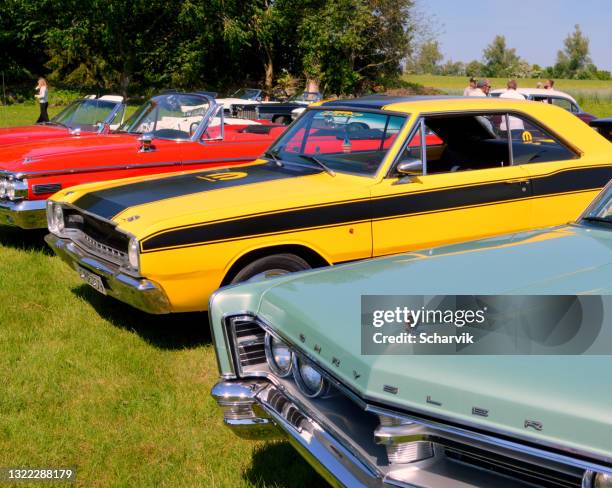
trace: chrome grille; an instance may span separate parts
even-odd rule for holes
[[[85,233],[80,232],[75,238],[75,241],[92,251],[105,257],[114,262],[121,263],[127,263],[128,259],[127,253],[118,250],[114,248],[101,243],[95,240]]]
[[[548,468],[541,464],[532,464],[516,458],[505,456],[466,445],[457,445],[445,448],[445,455],[450,459],[481,469],[492,471],[499,474],[541,487],[550,488],[580,488],[582,484],[582,473],[571,474]]]
[[[250,317],[246,316],[233,318],[230,322],[231,332],[235,342],[237,354],[236,360],[241,368],[257,364],[261,364],[266,362],[265,350],[264,345],[265,331]]]
[[[254,120],[255,120],[259,119],[257,111],[255,109],[247,108],[238,108],[237,111],[238,118]]]

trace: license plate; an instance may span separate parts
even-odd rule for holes
[[[79,266],[76,267],[80,277],[89,285],[96,290],[102,294],[106,295],[107,294],[101,277]]]

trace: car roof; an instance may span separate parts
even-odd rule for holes
[[[367,96],[350,99],[340,99],[322,102],[319,106],[332,107],[349,107],[373,109],[378,109],[380,110],[389,108],[391,105],[423,101],[439,100],[458,99],[462,100],[466,97],[448,96],[398,96],[376,95]]]
[[[551,96],[555,96],[569,99],[575,102],[575,100],[572,96],[567,93],[560,91],[552,89],[532,88],[518,88],[515,90],[519,93],[526,95],[534,95]],[[502,88],[500,89],[495,89],[490,93],[505,93],[508,89]]]

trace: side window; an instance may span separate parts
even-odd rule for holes
[[[513,165],[544,162],[570,160],[579,157],[575,153],[561,143],[545,129],[524,118],[511,115],[510,119],[513,153]]]
[[[572,105],[571,101],[563,98],[551,98],[552,104],[560,107],[568,111],[572,111]]]
[[[547,131],[520,115],[492,114],[483,113],[437,116],[426,117],[426,164],[423,170],[415,164],[415,173],[435,174],[493,168],[500,168],[512,165],[575,159],[577,155],[562,144]],[[418,129],[401,153],[397,163],[423,161],[420,132]],[[510,154],[510,142],[511,138],[512,152]]]
[[[509,148],[504,122],[504,117],[500,114],[482,114],[434,116],[425,118],[426,129],[426,174],[434,174],[501,167],[510,165]],[[412,161],[416,159],[421,160],[421,153],[422,149],[420,131],[417,131],[403,150],[398,162]]]

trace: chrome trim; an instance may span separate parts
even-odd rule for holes
[[[0,224],[19,227],[23,229],[47,228],[46,211],[46,200],[30,200],[12,201],[0,200]]]
[[[282,378],[287,377],[291,375],[294,363],[294,359],[295,355],[289,345],[282,341],[290,351],[291,355],[288,371],[284,372],[280,370],[274,359],[274,355],[272,351],[272,346],[271,342],[274,337],[270,333],[265,332],[264,345],[264,349],[269,368],[271,369],[273,373]]]
[[[110,263],[101,261],[94,256],[83,250],[70,240],[61,238],[49,233],[45,238],[46,242],[58,256],[73,268],[77,265],[88,270],[101,277],[104,281],[107,294],[138,309],[151,314],[165,314],[173,311],[170,303],[163,289],[157,283],[143,278],[138,279],[128,275]]]
[[[181,167],[186,166],[200,164],[232,162],[237,161],[252,162],[257,158],[220,158],[184,161],[171,161],[143,164],[135,164],[127,163],[123,165],[104,166],[70,169],[64,169],[40,171],[24,172],[13,173],[0,170],[0,175],[6,174],[17,178],[50,176],[66,174],[72,174],[93,173],[118,170],[124,170],[170,166],[177,166],[177,172],[181,171]],[[159,177],[168,176],[165,174],[160,174]],[[223,169],[220,167],[214,169]]]

